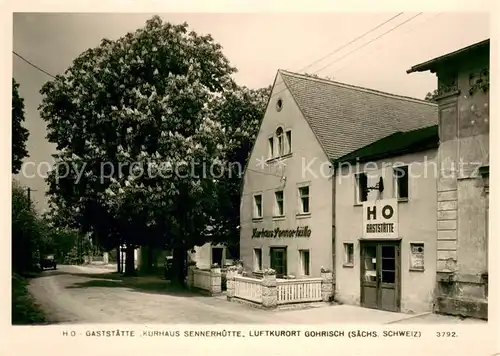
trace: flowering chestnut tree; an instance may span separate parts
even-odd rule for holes
[[[142,28],[115,41],[103,40],[100,45],[81,54],[64,74],[45,84],[41,90],[43,101],[40,107],[41,116],[47,123],[49,141],[57,144],[58,154],[54,156],[56,163],[48,178],[49,189],[55,205],[63,206],[66,215],[84,230],[92,232],[95,239],[104,246],[127,245],[125,274],[134,273],[134,249],[139,246],[161,245],[174,251],[174,272],[179,282],[183,279],[186,250],[204,243],[209,237],[208,229],[217,217],[217,181],[205,173],[207,167],[224,161],[226,152],[224,127],[213,115],[211,103],[235,87],[230,75],[235,72],[222,52],[222,48],[209,35],[201,36],[189,30],[187,24],[172,25],[155,16]]]
[[[222,179],[218,180],[218,209],[219,217],[215,226],[213,242],[226,244],[232,256],[237,256],[239,252],[239,236],[241,188],[244,170],[259,130],[260,124],[264,115],[271,91],[271,86],[255,90],[244,87],[239,87],[227,92],[212,102],[213,116],[219,119],[225,131],[225,156],[227,172]]]
[[[26,142],[29,136],[29,131],[22,125],[25,120],[24,111],[24,100],[20,97],[18,89],[19,89],[19,84],[12,77],[12,173],[17,174],[21,168],[23,159],[29,156],[26,147]]]

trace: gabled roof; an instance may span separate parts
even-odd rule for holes
[[[334,160],[373,142],[399,131],[407,131],[438,124],[438,105],[423,100],[391,94],[369,89],[280,70],[281,75],[287,87],[329,158]]]
[[[368,145],[337,159],[334,163],[347,163],[375,161],[380,159],[399,156],[405,154],[418,152],[433,148],[437,148],[439,144],[438,125],[435,125],[415,130],[404,132],[397,132]]]

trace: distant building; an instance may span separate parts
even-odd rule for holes
[[[446,313],[487,318],[488,292],[488,225],[489,203],[489,67],[490,43],[489,39],[412,67],[407,73],[429,71],[437,74],[438,90],[435,100],[439,106],[439,131],[440,145],[438,153],[438,163],[442,170],[437,183],[437,274],[436,311]]]

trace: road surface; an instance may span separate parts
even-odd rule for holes
[[[32,280],[28,289],[47,314],[48,319],[56,323],[99,323],[180,324],[303,324],[344,323],[361,323],[382,324],[404,322],[409,316],[404,314],[387,312],[347,305],[329,306],[323,303],[318,303],[306,309],[272,310],[264,310],[233,302],[229,302],[223,297],[210,297],[184,291],[173,290],[167,282],[156,277],[144,277],[130,280],[119,276],[108,269],[73,266],[60,266],[56,271],[44,271],[43,276]],[[463,323],[458,318],[431,316],[421,317],[422,323]],[[420,318],[412,318],[410,323],[418,323]],[[463,321],[468,323],[481,321]]]

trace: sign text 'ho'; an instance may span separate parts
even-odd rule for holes
[[[363,236],[367,238],[398,238],[398,203],[397,199],[385,199],[387,200],[368,201],[363,203]]]

